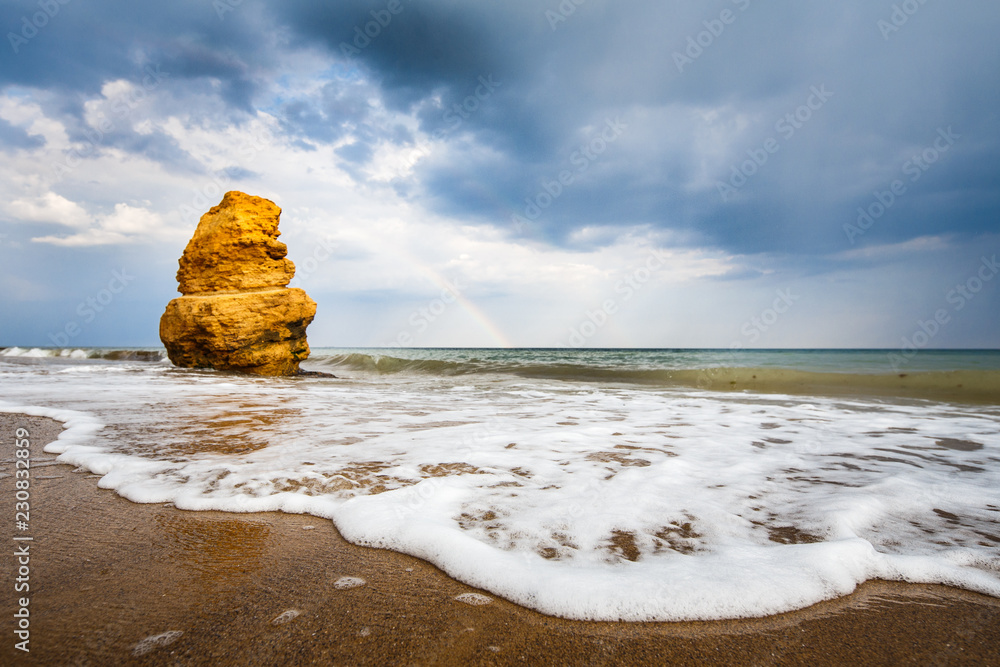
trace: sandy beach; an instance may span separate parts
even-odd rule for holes
[[[1000,664],[1000,600],[947,587],[870,581],[850,596],[797,612],[761,619],[704,623],[586,623],[547,617],[459,583],[423,561],[389,551],[358,547],[343,540],[329,520],[276,513],[238,514],[181,511],[169,506],[135,504],[97,487],[97,477],[51,461],[41,448],[60,433],[59,422],[20,415],[0,415],[0,429],[8,446],[18,426],[30,430],[33,456],[30,655],[16,650],[10,631],[0,653],[3,664],[212,664],[216,665],[271,664],[754,664]],[[1,484],[4,511],[13,517],[12,457],[5,454]],[[488,604],[471,604],[458,597],[471,593],[490,596]],[[9,583],[17,576],[9,548],[4,571]],[[4,606],[9,620],[17,601],[10,585]]]

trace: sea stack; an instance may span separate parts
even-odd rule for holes
[[[234,191],[225,194],[221,202],[203,215],[179,262],[177,279],[182,296],[170,302],[160,322],[160,337],[171,361],[179,367],[209,368],[272,376],[298,374],[300,362],[310,355],[305,329],[315,317],[316,305],[302,289],[286,287],[294,275],[294,264],[286,258],[288,248],[278,240],[280,208],[269,200]]]

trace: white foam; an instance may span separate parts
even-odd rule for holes
[[[9,348],[0,353],[4,356],[30,358],[37,358],[53,356],[56,354],[53,350],[46,350],[39,348],[30,348],[28,349],[15,347],[13,348]]]
[[[88,359],[90,355],[89,351],[81,349],[71,348],[58,349],[50,348],[28,348],[12,347],[0,351],[0,356],[6,357],[31,359],[40,358],[57,358]]]
[[[146,655],[155,649],[169,645],[176,641],[183,633],[183,631],[168,631],[163,633],[145,638],[134,646],[132,654],[137,657]]]
[[[45,450],[103,477],[99,484],[137,502],[172,503],[183,510],[282,511],[331,518],[347,540],[420,556],[466,584],[547,613],[578,619],[670,620],[751,617],[788,611],[845,594],[871,578],[948,584],[1000,597],[1000,530],[1000,408],[727,394],[490,377],[463,378],[458,393],[447,378],[396,377],[366,381],[243,378],[149,366],[122,372],[97,372],[85,365],[46,370],[12,364],[0,370],[0,412],[25,412],[63,420],[69,429]]]
[[[363,578],[357,577],[344,576],[336,580],[333,585],[337,590],[344,590],[363,586],[367,583]]]
[[[51,453],[61,453],[73,447],[91,441],[96,433],[103,428],[104,424],[90,414],[74,410],[58,409],[27,405],[18,405],[14,403],[0,400],[0,412],[7,413],[25,414],[38,417],[44,417],[63,422],[64,428],[55,442],[49,444],[44,451]],[[57,457],[56,462],[66,463]]]
[[[280,614],[270,622],[274,625],[281,625],[289,622],[301,615],[301,611],[294,609],[289,609]]]
[[[471,592],[458,595],[454,599],[469,605],[476,606],[480,606],[492,603],[492,598],[481,594]]]

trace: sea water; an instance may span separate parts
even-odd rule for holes
[[[671,620],[751,617],[789,611],[851,592],[861,582],[873,578],[952,585],[1000,597],[1000,394],[996,393],[1000,353],[921,352],[894,369],[885,351],[554,350],[317,350],[304,368],[337,374],[332,377],[261,378],[171,367],[158,350],[30,350],[0,350],[0,410],[55,417],[68,428],[48,449],[63,461],[103,476],[98,484],[136,502],[172,503],[180,509],[244,512],[278,510],[330,518],[348,541],[404,552],[430,561],[454,578],[544,613],[575,619]],[[885,395],[891,378],[978,387],[971,402]],[[754,378],[760,390],[717,391],[718,378]],[[854,392],[808,393],[799,380],[807,376],[817,385],[857,386]]]

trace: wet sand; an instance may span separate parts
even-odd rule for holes
[[[941,586],[870,582],[848,597],[766,619],[699,623],[594,623],[567,621],[538,614],[453,580],[429,564],[406,555],[351,545],[341,538],[331,522],[313,517],[272,513],[242,514],[180,511],[168,506],[134,504],[97,487],[97,477],[52,462],[41,446],[58,435],[61,425],[48,419],[0,414],[2,440],[0,506],[4,515],[4,628],[0,664],[106,665],[110,664],[275,665],[318,664],[361,665],[576,664],[865,665],[1000,665],[1000,600]],[[33,460],[31,496],[30,655],[15,650],[11,616],[16,609],[14,547],[13,436],[17,426],[30,430]],[[493,601],[477,606],[455,599],[466,592],[488,595]],[[364,586],[337,587],[342,576],[365,579]]]

